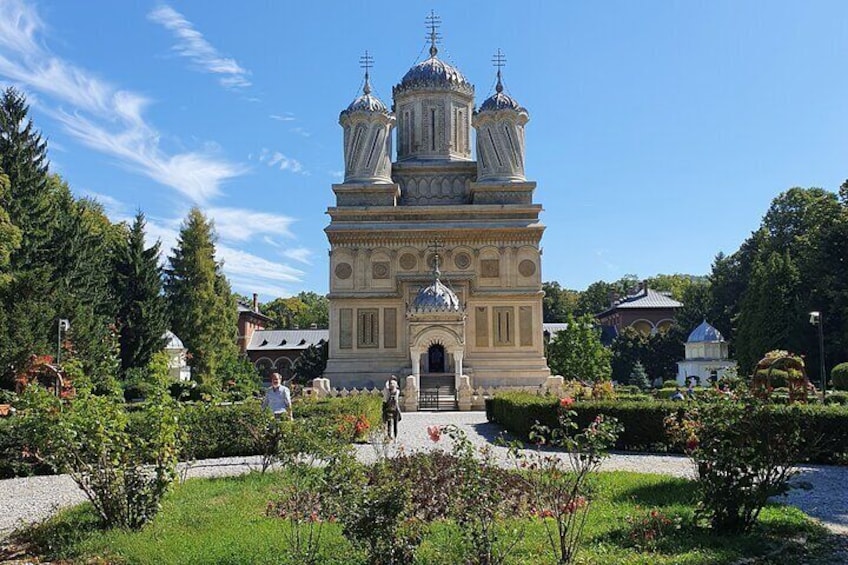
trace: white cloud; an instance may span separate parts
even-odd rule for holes
[[[160,133],[142,117],[149,100],[134,92],[119,89],[88,71],[53,55],[42,44],[43,23],[33,8],[18,0],[3,0],[0,4],[0,75],[50,98],[59,107],[51,107],[39,98],[39,107],[60,121],[68,132],[86,145],[116,158],[125,166],[179,192],[195,202],[202,203],[219,194],[221,183],[245,172],[245,168],[219,158],[206,146],[203,150],[170,155],[161,150],[159,143]],[[68,105],[70,110],[60,107]]]
[[[148,18],[152,21],[161,25],[173,33],[178,42],[172,48],[181,56],[187,58],[201,71],[212,73],[220,76],[219,83],[226,88],[233,89],[245,88],[251,85],[248,79],[250,72],[239,65],[235,59],[223,56],[214,46],[210,44],[198,30],[181,14],[164,3],[149,13]]]
[[[290,158],[278,151],[270,152],[267,148],[263,148],[258,158],[259,161],[265,163],[270,167],[275,167],[282,171],[289,171],[295,173],[308,174],[303,168],[302,164],[298,161],[296,159]]]
[[[338,171],[329,171],[328,173],[331,177],[339,179],[342,179],[344,176],[344,171],[340,170],[336,170]]]
[[[268,116],[270,117],[270,118],[275,120],[284,122],[293,121],[295,120],[295,117],[290,113],[285,113],[285,115],[272,114]]]
[[[306,130],[305,128],[301,127],[296,127],[289,130],[293,133],[295,133],[304,137],[310,137],[311,133]]]
[[[219,244],[217,248],[218,258],[224,262],[224,271],[234,286],[246,292],[259,292],[279,296],[285,296],[289,295],[284,285],[288,283],[301,283],[305,272],[287,265],[270,261],[247,252],[224,245]]]
[[[209,217],[214,220],[216,233],[224,240],[243,242],[251,239],[257,235],[294,237],[289,227],[297,220],[290,217],[277,214],[234,208],[215,207],[204,210]]]
[[[312,252],[306,248],[292,248],[290,249],[286,249],[282,254],[286,257],[293,260],[309,265],[311,265],[310,257],[312,256]]]
[[[95,200],[102,205],[107,215],[113,218],[125,216],[126,213],[124,204],[112,196],[88,190],[85,190],[81,193],[86,197]]]

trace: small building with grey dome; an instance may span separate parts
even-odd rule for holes
[[[694,377],[702,384],[721,378],[729,370],[735,371],[737,365],[736,361],[729,359],[728,343],[717,329],[704,320],[700,325],[691,332],[685,344],[685,360],[678,362],[677,382],[683,386]]]

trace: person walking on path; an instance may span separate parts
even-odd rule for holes
[[[384,390],[383,407],[383,419],[387,427],[387,435],[394,440],[397,436],[397,426],[398,422],[401,418],[400,407],[400,392],[396,380],[390,378]]]
[[[281,384],[281,378],[280,374],[275,372],[271,376],[271,385],[266,391],[265,397],[262,402],[262,409],[269,409],[274,415],[278,419],[286,418],[293,421],[293,414],[291,408],[291,393],[289,388]]]

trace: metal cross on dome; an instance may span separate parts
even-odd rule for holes
[[[496,92],[502,92],[503,88],[502,83],[502,78],[501,69],[505,66],[506,62],[505,56],[499,48],[498,48],[496,53],[492,59],[493,66],[497,67],[497,79]]]
[[[439,252],[444,247],[440,240],[436,239],[428,246],[428,250],[433,253],[433,262],[434,274],[437,279],[440,275],[440,257]]]
[[[441,35],[436,32],[441,25],[441,18],[436,14],[434,10],[431,10],[430,14],[426,18],[426,24],[430,31],[427,37],[431,42],[430,53],[431,57],[435,57],[438,51],[435,44],[441,39]]]
[[[360,59],[360,67],[365,69],[365,84],[363,90],[365,94],[370,94],[371,90],[369,72],[370,68],[372,68],[374,60],[366,49],[364,55]]]

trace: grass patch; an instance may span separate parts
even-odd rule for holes
[[[83,563],[100,562],[135,564],[236,564],[287,563],[283,530],[285,521],[264,516],[266,505],[287,480],[286,472],[218,479],[194,479],[177,486],[164,502],[163,509],[153,522],[138,532],[98,530],[96,518],[87,503],[65,511],[47,522],[17,537],[30,545],[32,551],[49,559]],[[779,505],[766,507],[754,532],[744,536],[719,536],[694,523],[694,485],[689,481],[656,475],[614,472],[599,474],[594,482],[595,500],[589,514],[584,545],[576,562],[584,564],[698,565],[732,563],[748,557],[761,557],[756,563],[816,562],[816,552],[823,552],[824,530],[795,508]],[[432,523],[415,557],[418,564],[462,564],[459,533],[450,520]],[[524,531],[509,564],[549,565],[544,527],[540,520],[517,519],[501,524],[508,530]],[[676,523],[648,547],[634,546],[630,519],[648,514],[654,508]],[[339,524],[327,524],[324,538],[325,564],[364,564],[364,559],[342,536]],[[807,543],[792,542],[803,537]]]

